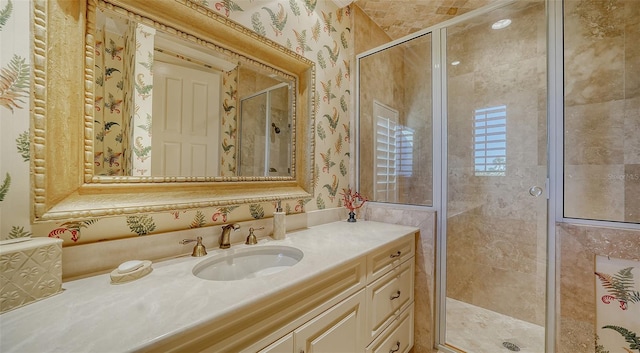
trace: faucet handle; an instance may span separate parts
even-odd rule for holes
[[[259,227],[261,228],[250,228],[249,230],[249,234],[246,240],[245,244],[249,245],[253,245],[257,244],[257,239],[254,233],[253,234],[254,230],[261,230],[265,228],[263,227]]]
[[[204,245],[202,243],[202,238],[203,237],[199,236],[195,239],[184,239],[178,243],[185,245],[192,242],[196,242],[196,245],[195,245],[191,256],[195,257],[199,257],[207,255],[206,249]]]
[[[227,229],[231,230],[235,230],[233,231],[240,229],[240,224],[236,223],[232,223],[225,225],[222,227],[224,231],[225,230]]]

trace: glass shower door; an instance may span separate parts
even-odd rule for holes
[[[240,108],[239,135],[240,146],[238,158],[238,175],[247,176],[264,176],[267,162],[265,151],[265,146],[268,132],[267,123],[267,101],[268,97],[267,92],[259,92],[261,93],[245,98],[241,99]]]
[[[292,141],[291,122],[291,94],[289,84],[279,84],[248,96],[240,99],[239,140],[242,147],[238,149],[238,175],[245,176],[291,176],[291,145]]]
[[[545,184],[547,177],[547,144],[546,25],[544,0],[513,3],[446,28],[446,119],[447,172],[445,184],[446,288],[445,340],[448,347],[466,352],[489,353],[515,351],[540,353],[545,351],[547,220],[547,201]]]

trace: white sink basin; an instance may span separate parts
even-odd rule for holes
[[[230,281],[254,278],[276,273],[286,269],[298,263],[303,257],[303,253],[301,250],[287,246],[258,246],[251,248],[244,248],[227,253],[223,253],[202,261],[195,265],[192,272],[196,276],[202,279],[217,281]]]

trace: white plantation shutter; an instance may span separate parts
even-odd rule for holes
[[[397,202],[398,153],[398,112],[393,109],[375,101],[373,110],[374,116],[374,130],[375,134],[374,145],[375,155],[374,176],[374,200],[384,202]]]
[[[396,162],[398,175],[404,177],[411,177],[413,173],[413,154],[414,146],[413,148],[414,130],[408,127],[400,125],[396,132],[397,154]]]
[[[475,110],[474,125],[474,163],[476,176],[502,176],[506,175],[506,105]]]

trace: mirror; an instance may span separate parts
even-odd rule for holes
[[[295,78],[273,67],[265,70],[251,60],[213,51],[199,44],[191,43],[133,19],[126,18],[110,10],[98,8],[93,32],[95,44],[94,67],[94,176],[178,176],[201,177],[230,176],[290,176],[291,147],[292,137],[290,133],[295,104],[290,91],[295,89]]]
[[[129,214],[168,211],[280,200],[310,198],[313,194],[313,144],[315,67],[312,61],[256,33],[189,0],[155,0],[151,2],[128,0],[81,0],[58,2],[34,0],[32,119],[32,188],[34,221],[73,220]],[[101,13],[123,22],[131,33],[141,28],[154,33],[153,62],[179,61],[183,66],[217,72],[220,78],[219,92],[188,98],[209,104],[217,98],[223,104],[211,107],[214,116],[218,113],[219,123],[206,125],[217,128],[212,131],[213,146],[218,147],[218,152],[201,151],[190,157],[200,169],[153,173],[132,166],[137,154],[147,149],[156,154],[156,146],[136,145],[135,129],[140,125],[146,127],[146,113],[136,100],[128,99],[138,93],[144,94],[149,81],[136,79],[135,65],[149,64],[148,57],[125,61],[127,79],[110,82],[117,88],[120,81],[124,92],[121,100],[98,88],[101,76],[105,84],[109,66],[104,64],[96,53],[129,58],[136,46],[120,46],[101,36],[98,29],[109,21]],[[247,108],[247,118],[260,119],[264,137],[249,143],[248,138],[242,138],[243,128],[259,124],[241,119],[240,101],[262,93],[272,95],[262,108],[268,115],[258,118]],[[121,173],[104,169],[105,153],[109,154],[109,146],[99,145],[106,135],[121,135],[122,151],[111,149],[120,156]],[[244,144],[264,153],[263,143],[273,143],[274,151],[264,155],[259,167],[239,167]],[[237,79],[237,108],[236,125],[229,126],[225,107],[225,89]],[[119,121],[101,118],[100,111],[115,109],[126,112]],[[213,155],[218,171],[208,172],[201,162],[205,154]],[[165,145],[162,149],[174,154],[164,160],[178,160],[176,153]],[[166,119],[159,125],[176,124],[174,120]],[[235,160],[224,153],[227,149],[236,155]],[[152,124],[156,126],[152,103]],[[105,163],[119,160],[109,157]],[[238,77],[224,77],[230,72]]]

